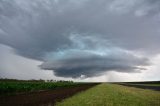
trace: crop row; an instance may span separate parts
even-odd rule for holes
[[[80,83],[66,82],[0,82],[0,95],[5,94],[10,94],[20,92],[24,92],[42,90],[46,90],[60,88],[69,87],[76,86],[80,85]]]

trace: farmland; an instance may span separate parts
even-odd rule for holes
[[[3,106],[55,106],[53,105],[60,106],[160,106],[160,92],[159,90],[160,86],[160,82],[128,82],[108,83],[84,83],[80,82],[64,81],[50,81],[46,82],[42,80],[36,80],[32,81],[30,80],[26,81],[20,80],[22,81],[16,80],[0,80],[0,94],[1,92],[0,99],[0,105]]]
[[[67,97],[69,97],[73,95],[78,92],[88,89],[98,84],[99,83],[81,83],[69,81],[61,81],[51,82],[53,81],[47,82],[37,80],[33,81],[28,80],[30,81],[9,80],[1,80],[0,83],[0,94],[1,92],[0,99],[0,106],[39,106],[43,106],[54,105],[56,101],[59,101]]]
[[[153,81],[150,81],[146,82],[120,82],[116,84],[118,84],[126,86],[135,87],[145,89],[149,89],[153,90],[160,91],[160,81],[155,81],[151,82]]]
[[[72,87],[81,85],[83,83],[74,83],[70,81],[64,81],[52,82],[36,81],[14,81],[10,80],[12,81],[0,81],[0,95],[9,95],[19,93],[30,92],[44,90],[51,90],[61,88]]]
[[[112,84],[108,84],[104,83],[104,84],[97,85],[97,86],[90,89],[82,93],[80,93],[72,97],[67,99],[62,102],[57,103],[57,106],[160,106],[160,92],[151,90],[147,90],[131,87],[127,87],[122,85]]]

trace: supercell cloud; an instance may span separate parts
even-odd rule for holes
[[[79,77],[83,75],[87,77],[98,76],[108,71],[113,71],[129,73],[141,72],[147,66],[151,65],[148,56],[157,55],[160,51],[159,47],[160,43],[159,41],[160,37],[160,1],[158,0],[79,0],[31,0],[0,0],[0,44],[6,45],[14,49],[15,53],[24,57],[40,61],[43,63],[38,67],[48,70],[52,70],[56,76],[69,77]]]
[[[74,45],[76,46],[71,48],[73,49],[65,49],[55,53],[49,55],[47,61],[45,62],[41,65],[39,66],[43,69],[52,70],[54,70],[56,76],[71,77],[81,77],[79,76],[83,75],[86,77],[91,77],[101,75],[105,72],[108,71],[128,72],[138,72],[144,69],[140,67],[149,65],[149,61],[148,59],[143,57],[139,57],[130,52],[113,46],[109,44],[105,40],[92,37],[83,37],[83,39],[80,37],[75,37],[74,40],[76,41]]]

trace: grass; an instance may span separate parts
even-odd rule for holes
[[[17,93],[36,91],[43,90],[47,90],[59,88],[69,87],[78,86],[80,85],[80,83],[66,82],[31,82],[27,81],[29,82],[25,81],[0,81],[0,95],[9,95]]]
[[[120,85],[112,84],[108,84],[104,83],[96,86],[90,89],[73,96],[73,97],[63,100],[65,101],[59,102],[55,105],[57,106],[160,106],[160,92],[157,91],[147,90],[131,87],[128,87]]]

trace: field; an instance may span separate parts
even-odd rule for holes
[[[35,81],[0,81],[0,95],[9,95],[19,93],[30,92],[44,90],[51,90],[61,88],[72,87],[81,85],[83,83],[74,83],[70,81],[71,82],[67,81],[69,82],[65,81],[53,82]]]
[[[97,86],[90,89],[82,93],[80,93],[70,98],[66,99],[62,102],[57,103],[56,106],[160,106],[160,92],[151,90],[146,90],[132,87],[128,87],[120,85],[112,84],[108,84],[104,83],[104,84],[97,85]]]
[[[0,80],[0,106],[45,106],[54,105],[56,101],[60,101],[63,99],[71,96],[78,92],[88,89],[98,84],[99,83],[84,83],[68,81],[54,81],[46,82],[38,80],[32,81],[26,81],[20,80],[22,81],[16,80]]]
[[[20,80],[22,81],[16,80],[0,80],[0,106],[55,106],[53,105],[60,106],[160,106],[160,83],[159,81],[155,82],[129,82],[107,83],[84,83],[68,81],[52,81],[46,82],[42,80],[35,80],[31,81],[31,80],[26,81]]]
[[[145,89],[149,89],[153,90],[160,91],[160,81],[152,81],[154,82],[150,81],[148,82],[120,82],[115,84],[118,84],[126,86],[135,87]]]
[[[160,86],[160,81],[147,81],[149,82],[145,81],[147,82],[122,82],[125,84],[138,85],[151,86]],[[121,81],[120,83],[122,83]]]

